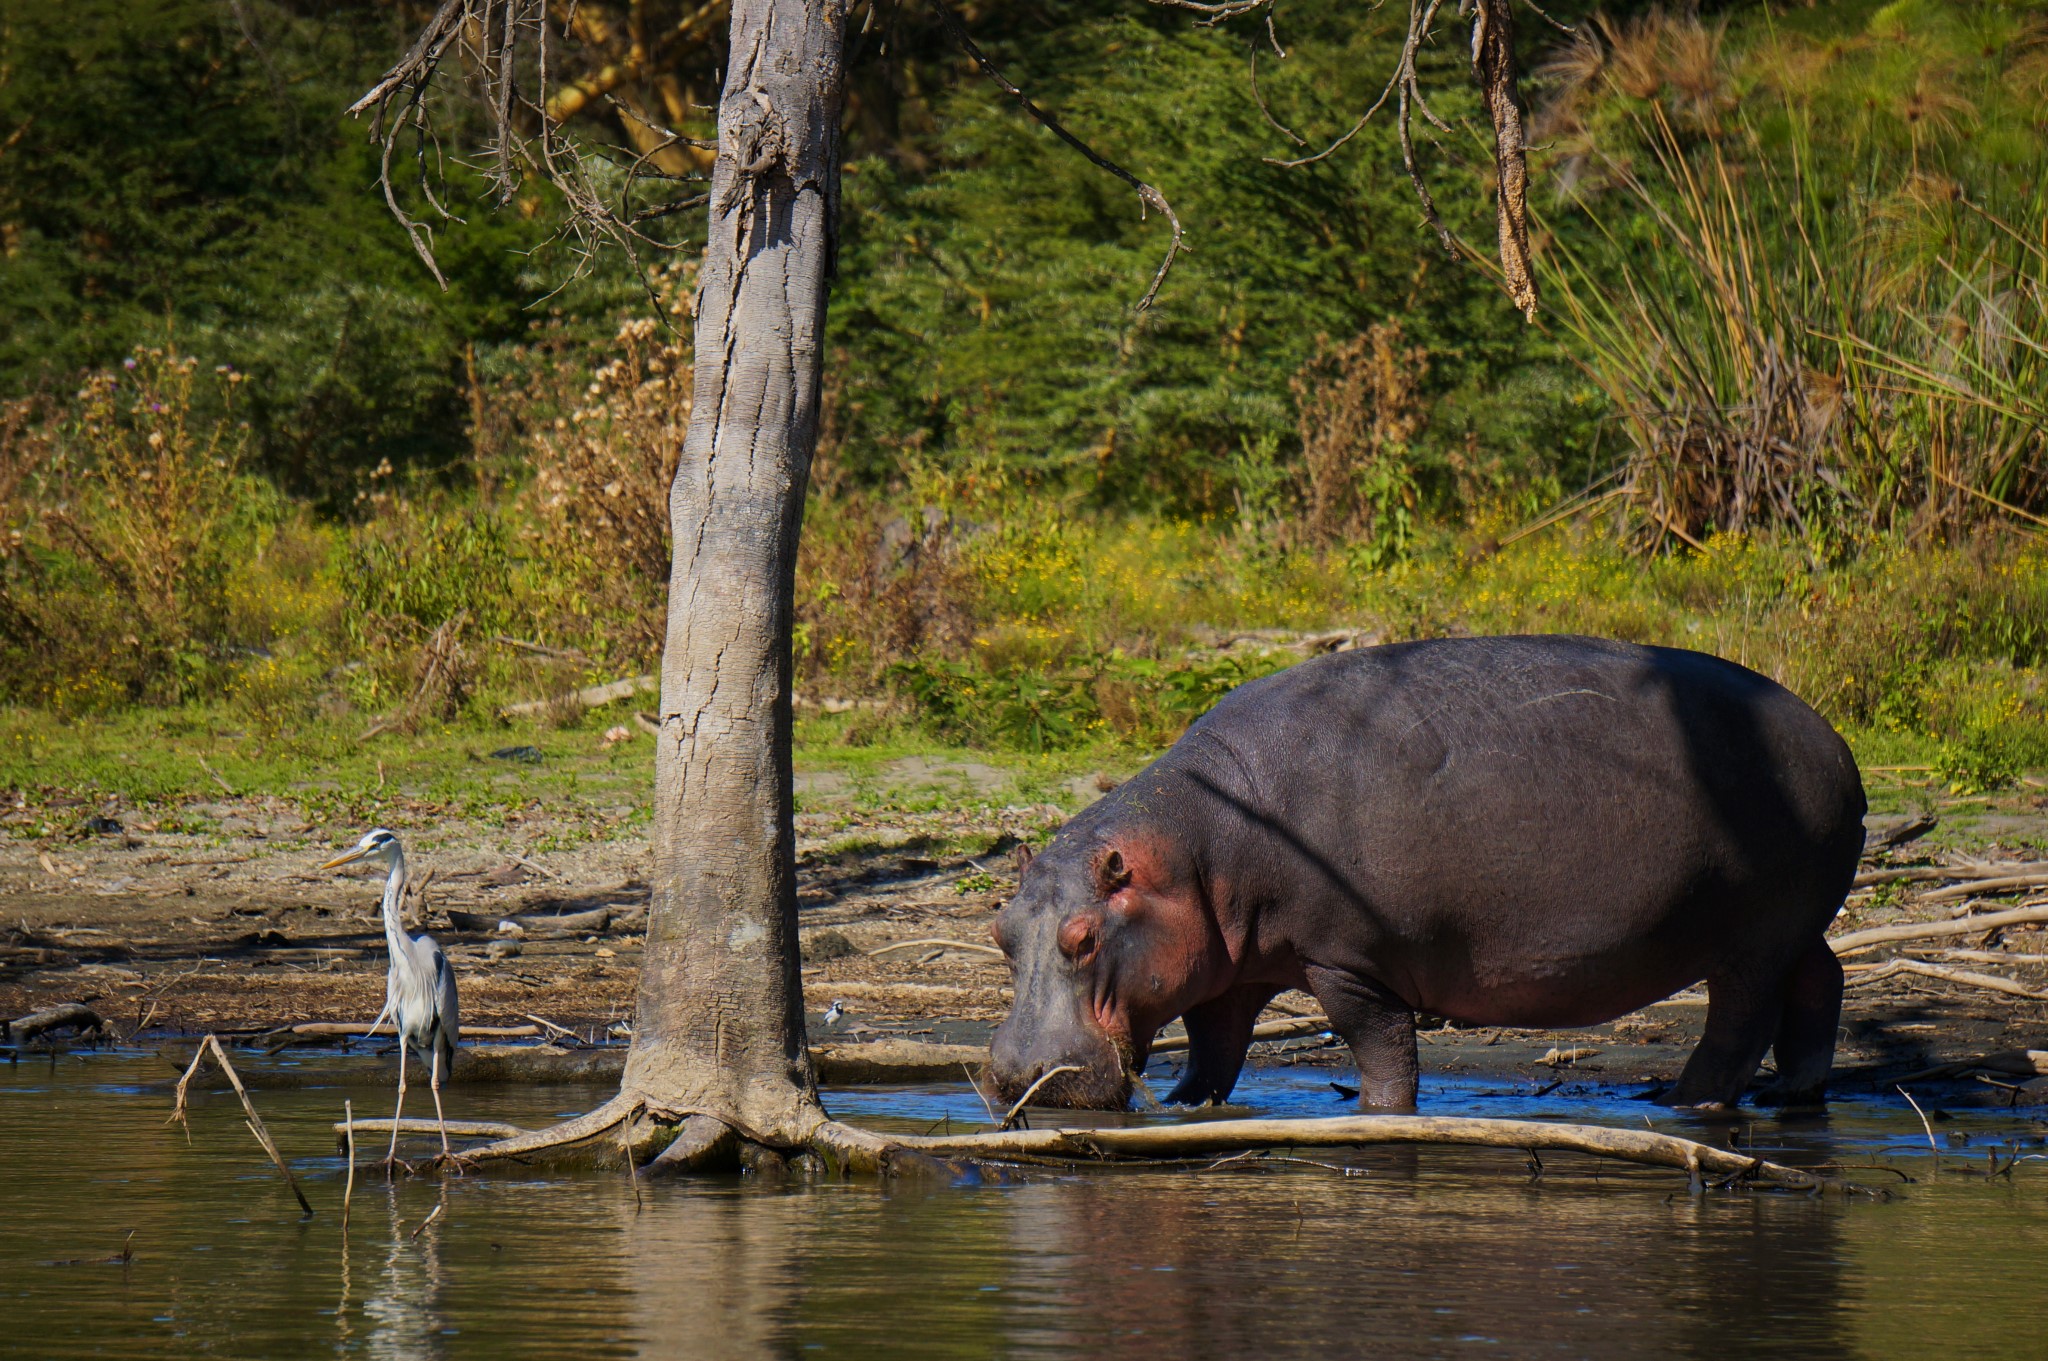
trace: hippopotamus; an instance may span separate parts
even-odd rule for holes
[[[1783,686],[1735,663],[1699,652],[1570,636],[1456,637],[1364,648],[1313,659],[1233,689],[1151,765],[1066,823],[1023,872],[992,930],[1014,971],[1014,1005],[992,1038],[988,1077],[1005,1098],[1084,1108],[1123,1108],[1160,1027],[1180,1016],[1189,1036],[1188,1062],[1170,1101],[1220,1104],[1234,1089],[1261,1009],[1284,989],[1307,989],[1357,1060],[1362,1108],[1412,1111],[1418,1093],[1417,1012],[1469,1026],[1565,1028],[1604,1023],[1704,980],[1710,996],[1703,1035],[1665,1102],[1719,1108],[1737,1103],[1774,1047],[1776,1102],[1819,1100],[1831,1069],[1844,975],[1823,934],[1849,890],[1862,849],[1865,796],[1850,748],[1822,717]]]

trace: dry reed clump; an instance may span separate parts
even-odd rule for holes
[[[556,578],[555,588],[565,594],[564,627],[584,632],[599,621],[617,632],[593,641],[599,651],[645,658],[659,651],[664,632],[663,604],[671,561],[668,499],[692,409],[692,351],[686,296],[695,265],[676,265],[657,277],[656,292],[675,330],[648,316],[627,320],[614,335],[608,357],[595,369],[572,410],[537,429],[530,440],[534,478],[521,503],[535,525],[526,537]]]
[[[234,402],[243,376],[223,366],[203,379],[198,360],[166,346],[137,347],[119,368],[89,373],[68,403],[48,412],[13,402],[0,417],[0,511],[7,534],[0,554],[0,685],[23,697],[74,710],[119,702],[167,703],[196,696],[220,667],[231,630],[229,578],[269,499],[253,495],[238,473],[247,445],[247,427],[234,418]]]
[[[964,657],[975,637],[983,609],[982,590],[962,543],[972,529],[935,504],[901,512],[872,494],[835,487],[829,475],[809,509],[797,567],[795,660],[800,685],[814,691],[821,687],[871,690],[880,686],[891,664],[918,654]]]
[[[1322,552],[1347,546],[1364,552],[1376,565],[1403,555],[1413,534],[1418,497],[1410,458],[1411,444],[1425,420],[1419,388],[1427,373],[1427,351],[1405,343],[1400,324],[1386,321],[1341,345],[1319,342],[1317,353],[1290,383],[1297,402],[1301,454],[1296,479],[1299,510],[1288,535],[1299,546]]]

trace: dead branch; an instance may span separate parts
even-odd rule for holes
[[[1830,939],[1829,944],[1839,957],[1890,942],[1970,935],[2006,927],[2048,922],[2048,906],[2022,908],[1927,923],[1911,923],[1865,929]]]
[[[2015,873],[1999,877],[1980,878],[1919,894],[1920,901],[1930,903],[1949,901],[1975,896],[2001,895],[2039,888],[2048,888],[2048,872],[2037,871],[2028,873]]]
[[[289,1167],[278,1151],[224,1049],[214,1035],[209,1034],[202,1040],[190,1066],[176,1085],[174,1110],[170,1122],[176,1122],[189,1128],[186,1119],[187,1093],[188,1085],[209,1053],[233,1087],[245,1111],[247,1127],[282,1175],[307,1217],[311,1217],[314,1212]]]
[[[1820,1175],[1654,1131],[1532,1121],[1390,1115],[1302,1119],[1254,1119],[1213,1121],[1167,1126],[1006,1131],[959,1136],[900,1137],[891,1142],[917,1152],[998,1159],[1008,1156],[1046,1157],[1076,1162],[1097,1162],[1129,1157],[1183,1157],[1268,1148],[1435,1144],[1576,1152],[1775,1186],[1810,1189],[1839,1184]]]
[[[868,951],[869,957],[876,957],[895,951],[923,947],[933,947],[1003,957],[1003,952],[996,947],[974,943],[941,938],[921,938],[914,940],[897,942]]]
[[[1497,232],[1501,266],[1507,291],[1517,308],[1533,323],[1538,302],[1529,249],[1526,200],[1527,176],[1524,111],[1517,84],[1510,0],[1477,0],[1473,8],[1472,48],[1474,73],[1486,98],[1494,129],[1497,182]]]
[[[2048,1001],[2048,992],[2041,992],[2009,979],[1936,965],[1913,959],[1894,959],[1881,964],[1847,966],[1845,987],[1865,986],[1903,975],[1913,975],[2039,1001]]]
[[[0,1037],[10,1044],[23,1044],[51,1031],[71,1029],[87,1033],[106,1034],[108,1029],[106,1022],[88,1006],[78,1003],[70,1003],[32,1013],[0,1026]]]
[[[596,708],[639,693],[659,690],[659,679],[652,675],[643,675],[581,689],[558,696],[522,702],[502,707],[499,712],[502,717],[520,717],[541,713],[553,708],[569,707]]]
[[[1098,168],[1129,184],[1141,200],[1141,220],[1145,209],[1158,210],[1169,222],[1172,234],[1169,247],[1145,294],[1134,309],[1141,314],[1152,305],[1166,276],[1183,247],[1183,226],[1165,198],[1156,188],[1095,151],[1032,101],[1021,89],[1008,80],[976,44],[947,0],[932,0],[949,36],[995,85],[1014,100],[1022,110]]]

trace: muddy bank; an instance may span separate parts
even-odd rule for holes
[[[377,872],[323,873],[315,867],[357,831],[314,826],[283,800],[220,800],[183,806],[176,821],[115,809],[100,830],[0,843],[0,1018],[71,1002],[91,1004],[127,1043],[156,1043],[208,1031],[252,1036],[302,1022],[368,1020],[381,1007],[384,967]],[[1007,967],[989,948],[988,923],[1013,884],[1008,848],[1043,839],[1068,812],[1058,805],[990,798],[997,771],[917,768],[922,793],[873,811],[873,791],[813,787],[800,817],[800,921],[814,1044],[844,1048],[884,1040],[979,1045],[1009,1004]],[[409,838],[417,880],[407,916],[441,940],[459,972],[466,1024],[538,1027],[545,1038],[596,1046],[628,1037],[648,895],[641,835],[580,835],[539,807],[490,825],[459,822],[397,800],[385,820]],[[1846,1081],[1878,1081],[1977,1053],[2048,1046],[2048,922],[1878,943],[1856,953],[1837,1062]],[[2018,799],[1986,819],[1954,818],[1870,856],[1868,883],[1853,896],[1835,933],[1948,922],[2048,903],[2024,871],[2044,860],[2048,813]],[[1560,1033],[1427,1029],[1422,1036],[1424,1069],[1528,1083],[1656,1083],[1673,1077],[1699,1034],[1704,999],[1688,994],[1600,1027]],[[1259,1046],[1254,1062],[1346,1068],[1343,1050],[1313,1038]],[[1297,993],[1277,1000],[1277,1014],[1311,1014],[1313,1000]],[[1151,1081],[1167,1080],[1178,1060],[1158,1061]],[[1934,973],[1868,969],[1896,961]],[[1872,820],[1896,833],[1905,819]]]

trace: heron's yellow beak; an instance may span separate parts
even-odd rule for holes
[[[318,868],[325,870],[329,870],[349,864],[362,858],[369,852],[364,848],[359,846],[346,853],[323,864]]]

